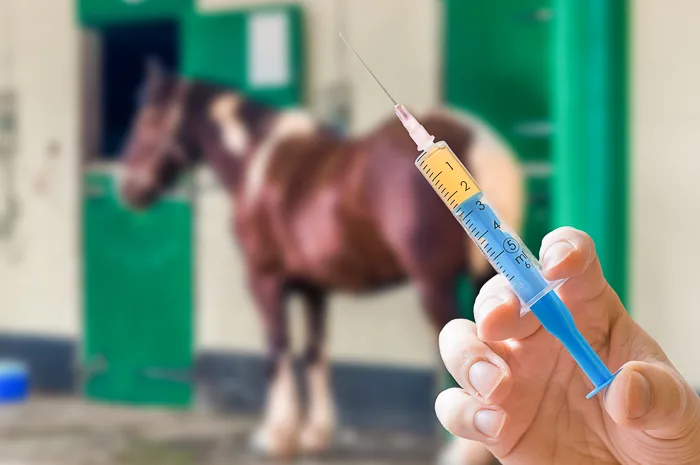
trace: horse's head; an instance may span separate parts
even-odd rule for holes
[[[124,172],[121,182],[121,196],[128,205],[135,208],[145,208],[155,201],[162,192],[173,185],[184,169],[188,167],[190,161],[184,138],[185,116],[185,103],[188,91],[188,83],[177,76],[167,74],[155,61],[148,61],[146,79],[140,95],[140,106],[133,122],[132,127],[122,154]]]

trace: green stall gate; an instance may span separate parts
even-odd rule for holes
[[[195,11],[190,0],[151,0],[140,2],[126,2],[122,0],[79,0],[78,15],[83,28],[97,38],[100,57],[93,72],[101,75],[98,94],[91,96],[102,100],[100,115],[85,115],[102,121],[100,153],[86,156],[103,161],[98,169],[87,165],[84,177],[83,212],[84,296],[81,370],[83,393],[90,399],[134,404],[185,407],[192,403],[195,378],[195,241],[194,226],[195,210],[192,183],[186,180],[147,211],[138,213],[129,210],[120,202],[113,170],[119,148],[136,107],[129,103],[143,74],[143,63],[150,53],[164,51],[175,70],[188,77],[211,80],[236,87],[268,103],[283,107],[300,105],[303,100],[303,21],[301,8],[290,5],[221,11],[206,14]],[[260,48],[277,48],[273,63],[261,61]]]

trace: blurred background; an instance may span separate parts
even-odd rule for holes
[[[254,0],[3,0],[0,4],[0,356],[28,368],[32,395],[26,405],[0,407],[0,459],[47,463],[206,463],[213,450],[229,463],[241,463],[246,439],[264,401],[264,341],[258,316],[245,285],[242,259],[229,229],[230,199],[205,165],[145,214],[130,213],[119,202],[114,187],[119,151],[137,107],[136,91],[143,78],[145,58],[154,56],[184,76],[204,76],[235,85],[251,97],[282,108],[303,107],[320,120],[351,136],[366,133],[392,114],[390,103],[336,37],[341,29],[399,101],[418,112],[445,105],[473,113],[504,138],[517,154],[527,174],[528,206],[523,237],[536,254],[543,235],[556,226],[570,225],[586,230],[595,238],[605,273],[637,321],[656,337],[688,379],[700,388],[700,358],[692,344],[700,319],[692,304],[700,250],[697,234],[700,188],[695,178],[700,142],[700,58],[692,46],[700,41],[700,5],[697,1],[514,0],[490,2],[471,0],[301,0],[284,3]],[[329,343],[341,428],[333,460],[357,459],[352,463],[429,463],[441,440],[431,406],[440,383],[435,338],[422,313],[416,291],[408,286],[370,296],[336,295],[331,300]],[[295,335],[304,329],[295,306],[292,320]],[[468,315],[472,297],[465,288],[460,299]],[[174,432],[173,424],[191,426]]]

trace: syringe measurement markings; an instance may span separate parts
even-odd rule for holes
[[[431,180],[435,182],[437,179],[442,173],[442,171],[441,171],[435,175]]]
[[[479,237],[478,238],[480,241],[488,232],[488,228],[485,232],[484,230],[484,233]]]
[[[458,191],[455,191],[447,200],[448,202],[452,200],[452,198],[456,195]]]

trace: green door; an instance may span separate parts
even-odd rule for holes
[[[193,365],[193,262],[192,206],[187,196],[174,194],[166,197],[149,210],[141,213],[129,212],[121,203],[115,190],[115,182],[110,174],[92,172],[86,175],[85,181],[83,246],[84,260],[84,290],[83,358],[84,392],[90,399],[138,404],[173,406],[187,406],[193,397],[190,376]]]
[[[304,74],[305,70],[302,11],[300,7],[285,5],[241,9],[209,14],[192,13],[185,16],[183,23],[183,73],[188,77],[208,80],[235,87],[251,97],[272,105],[285,107],[302,105],[304,98]]]
[[[135,21],[144,21],[156,19],[175,19],[185,12],[193,9],[194,0],[77,0],[77,11],[79,22],[83,25],[95,26],[116,23],[123,23]]]

